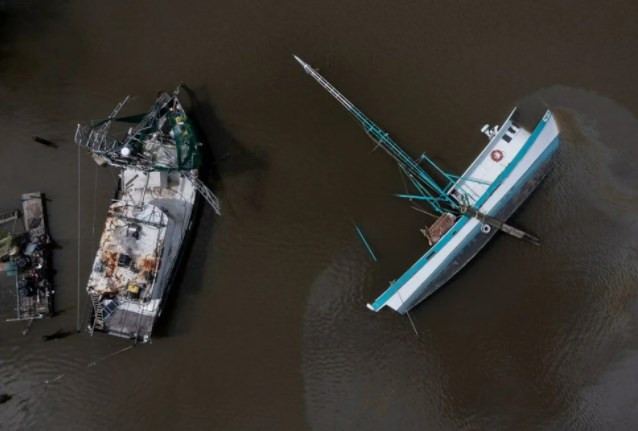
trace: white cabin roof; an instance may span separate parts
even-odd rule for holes
[[[140,206],[128,204],[122,201],[113,203],[109,209],[109,214],[88,284],[88,289],[104,294],[119,295],[125,292],[129,285],[135,285],[142,289],[143,298],[151,295],[166,230],[167,215],[154,205],[146,204]]]

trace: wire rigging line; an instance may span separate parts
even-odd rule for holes
[[[419,336],[419,334],[414,323],[411,318],[410,313],[409,315],[409,310],[406,309],[406,314],[414,331],[418,338]],[[402,303],[402,305],[404,305],[404,301],[400,293],[400,290],[397,290],[397,294],[398,294],[400,299]]]
[[[124,352],[131,349],[136,346],[134,345],[130,345],[120,350],[102,357],[95,360],[91,362],[86,366],[91,367],[92,367],[96,365],[99,362]]]
[[[421,212],[434,218],[434,219],[438,219],[439,218],[438,216],[434,214],[429,212],[418,205],[417,203],[413,202],[411,208],[417,211]]]
[[[400,165],[398,164],[397,163],[397,167],[404,186],[405,192],[407,194],[409,194],[409,190],[403,174],[403,172]],[[412,199],[409,200],[412,201]]]
[[[77,183],[77,288],[76,317],[76,330],[80,332],[80,272],[81,250],[81,149],[79,145],[77,147],[77,176],[78,174]]]
[[[92,242],[93,244],[95,240],[95,236],[96,214],[97,193],[98,177],[98,166],[99,165],[95,164],[94,179],[93,202],[93,210],[92,233]]]

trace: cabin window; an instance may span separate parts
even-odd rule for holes
[[[503,137],[503,141],[504,139],[507,143],[511,142],[512,138],[512,137],[506,134]]]
[[[514,134],[516,133],[516,129],[512,126],[511,125],[508,129],[508,132],[513,135]]]

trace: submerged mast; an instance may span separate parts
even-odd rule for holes
[[[396,144],[390,136],[370,119],[306,62],[294,55],[295,60],[304,68],[305,72],[313,78],[345,108],[360,124],[366,133],[377,145],[381,147],[398,163],[400,168],[405,172],[419,191],[438,213],[443,211],[439,204],[455,209],[459,207],[458,203],[452,200],[447,194],[421,166],[400,147]],[[427,159],[438,171],[443,172],[428,159]]]

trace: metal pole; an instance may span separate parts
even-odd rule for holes
[[[76,306],[77,310],[76,315],[76,331],[80,333],[80,274],[81,252],[81,152],[80,145],[77,145],[77,170],[78,174],[77,183],[77,299]]]

